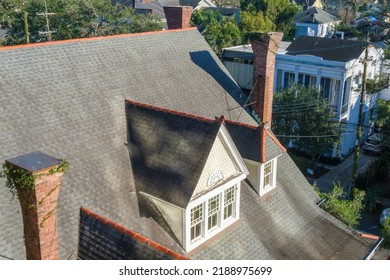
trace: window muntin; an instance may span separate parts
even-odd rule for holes
[[[224,191],[224,220],[228,219],[228,218],[233,216],[234,212],[233,210],[235,199],[235,197],[234,186],[229,188]]]
[[[267,186],[271,185],[272,168],[272,161],[265,163],[264,167],[264,171],[263,188],[269,187]]]
[[[220,196],[219,194],[215,196],[208,200],[208,230],[212,229],[218,226],[218,217],[220,209]]]
[[[191,241],[201,236],[202,234],[203,211],[203,204],[200,204],[191,209]]]

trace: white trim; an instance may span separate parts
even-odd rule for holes
[[[262,164],[261,163],[260,172],[260,182],[258,190],[259,195],[262,196],[274,189],[276,188],[276,184],[277,164],[277,157],[274,158],[269,161]],[[270,184],[266,186],[264,186],[264,169],[266,164],[269,164],[267,163],[271,163],[271,173]]]
[[[223,139],[230,156],[232,156],[240,171],[245,173],[246,175],[250,173],[249,172],[242,158],[229,133],[224,123],[223,125],[222,123],[219,133],[222,139]]]
[[[240,201],[240,189],[241,181],[246,178],[246,173],[241,173],[241,174],[228,182],[195,199],[189,203],[186,209],[185,218],[187,221],[184,228],[184,241],[183,248],[188,252],[192,250],[197,247],[223,230],[239,219]],[[203,204],[203,214],[202,237],[196,239],[192,241],[191,238],[191,210],[199,204]],[[208,200],[216,196],[216,195],[220,195],[220,205],[218,221],[218,226],[208,231]],[[229,189],[230,187],[234,187],[234,194],[235,196],[233,205],[233,216],[225,220],[223,219],[224,203],[224,194],[225,190]]]

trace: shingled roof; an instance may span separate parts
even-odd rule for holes
[[[211,119],[224,115],[226,119],[238,121],[253,132],[252,126],[258,125],[242,107],[244,100],[240,99],[240,89],[196,29],[94,38],[0,48],[0,112],[0,161],[37,150],[68,160],[71,166],[64,177],[57,210],[58,233],[61,259],[73,258],[77,255],[80,213],[81,206],[91,209],[96,215],[105,217],[179,254],[185,254],[183,249],[160,224],[145,214],[140,208],[135,186],[127,136],[125,99],[130,99]],[[354,231],[339,222],[317,207],[318,197],[287,154],[283,153],[278,159],[277,187],[273,195],[264,201],[246,183],[242,187],[240,225],[221,235],[210,240],[210,245],[200,249],[190,257],[200,259],[289,259],[343,258],[359,259],[370,249],[373,242],[363,239]],[[12,200],[6,188],[0,188],[0,250],[2,258],[25,259],[21,213],[17,199]],[[194,124],[194,129],[206,128],[211,138],[214,125]],[[273,143],[267,139],[267,147]],[[203,139],[206,147],[209,140]],[[143,125],[140,118],[137,125]],[[275,141],[276,148],[281,150]]]
[[[58,213],[60,253],[66,260],[76,249],[80,205],[88,208],[154,240],[177,251],[181,250],[154,221],[140,217],[128,150],[125,105],[125,100],[130,99],[158,105],[170,109],[179,110],[213,119],[222,116],[237,119],[240,115],[240,121],[254,125],[257,123],[239,106],[246,101],[239,98],[240,89],[196,28],[179,31],[164,31],[152,33],[127,35],[36,44],[24,46],[0,48],[0,105],[0,144],[0,161],[37,150],[70,161],[70,168],[64,179],[59,201]],[[11,196],[3,186],[0,190],[0,202],[3,206],[0,211],[1,225],[0,251],[6,258],[25,259],[22,221],[18,199],[11,200]],[[0,184],[5,184],[2,178]]]
[[[129,148],[131,152],[131,159],[137,191],[146,193],[182,208],[186,208],[192,196],[213,145],[222,124],[214,120],[187,115],[144,104],[136,103],[129,100],[126,103],[126,110],[129,140]]]
[[[330,14],[319,8],[315,7],[311,7],[295,16],[294,21],[300,23],[326,23],[338,21],[340,20],[336,17]]]
[[[326,60],[330,60],[342,62],[346,62],[355,59],[359,58],[367,44],[366,42],[358,41],[353,41],[335,38],[326,38],[306,36],[300,36],[293,41],[286,50],[287,50],[286,55],[308,55],[317,56],[322,58]]]
[[[85,208],[80,208],[80,215],[79,246],[78,257],[82,259],[93,260],[186,260],[188,258],[143,236],[143,235],[126,228],[104,217],[98,215]]]

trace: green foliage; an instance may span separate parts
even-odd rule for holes
[[[250,42],[249,39],[249,34],[254,31],[270,32],[276,29],[275,25],[268,17],[264,16],[263,12],[261,11],[258,12],[254,11],[250,12],[245,11],[241,12],[241,20],[239,24],[240,31],[243,39],[243,43],[246,44]]]
[[[386,122],[390,122],[390,101],[383,100],[379,99],[377,99],[377,103],[375,109],[375,117],[376,115],[375,122],[377,126],[382,127],[384,126]]]
[[[349,226],[355,227],[359,224],[360,214],[363,207],[363,201],[365,196],[365,192],[357,189],[353,189],[352,198],[348,200],[346,197],[346,194],[341,186],[335,184],[332,191],[329,193],[322,193],[317,190],[319,196],[326,200],[321,204],[321,208],[322,208],[329,213]]]
[[[386,249],[390,249],[390,221],[388,218],[383,225],[383,227],[381,231],[382,237],[385,239],[382,242],[382,247],[384,247]]]
[[[279,138],[285,146],[292,142],[294,147],[309,154],[313,163],[318,160],[319,156],[339,143],[342,130],[337,122],[334,121],[335,114],[331,108],[329,108],[327,100],[322,97],[317,89],[296,85],[288,88],[281,92],[275,93],[273,110],[272,129],[276,135],[288,135],[289,137],[280,137]],[[294,135],[299,136],[313,136],[311,137],[290,137]]]
[[[377,93],[388,86],[390,80],[382,78],[378,78],[376,79],[367,79],[366,82],[366,90],[367,94],[372,94]]]
[[[218,22],[210,23],[206,28],[203,34],[206,40],[214,51],[219,55],[222,51],[222,49],[230,46],[237,45],[241,43],[241,37],[240,32],[237,26],[233,20],[223,19],[222,22]]]
[[[50,169],[47,173],[42,173],[37,175],[20,168],[17,168],[14,166],[3,162],[2,171],[0,169],[0,178],[5,178],[6,182],[5,186],[11,193],[13,197],[17,194],[17,190],[21,191],[30,190],[34,190],[35,186],[35,179],[39,177],[47,174],[51,175],[57,173],[64,172],[68,169],[69,165],[68,161],[64,159],[61,159],[59,164],[54,168]]]
[[[222,17],[219,11],[211,10],[212,9],[203,11],[199,10],[195,10],[192,15],[191,20],[191,24],[204,27],[212,23],[218,23],[221,19]]]
[[[267,21],[272,22],[275,26],[277,28],[271,31],[280,31],[287,35],[291,36],[294,31],[294,27],[293,20],[298,11],[298,6],[294,4],[291,4],[289,0],[241,0],[241,7],[242,11],[253,12],[261,12],[267,19]]]
[[[118,5],[111,5],[111,1],[107,0],[46,0],[48,12],[55,13],[55,15],[49,16],[50,30],[55,31],[52,35],[52,40],[58,40],[129,33],[143,32],[157,30],[161,30],[161,26],[159,20],[153,16],[149,15],[135,15],[133,9]],[[26,43],[24,12],[28,12],[28,25],[30,42],[38,42],[48,40],[46,36],[39,34],[39,31],[47,31],[45,16],[36,15],[45,11],[44,1],[40,0],[20,1],[22,0],[7,0],[0,2],[0,21],[7,26],[9,30],[4,41],[4,45],[14,45]]]

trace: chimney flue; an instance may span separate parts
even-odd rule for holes
[[[64,170],[68,166],[65,162],[41,152],[34,152],[6,160],[5,165],[8,171],[8,176],[11,177],[19,199],[22,211],[26,252],[26,258],[32,260],[48,260],[59,259],[56,220],[56,213],[59,193]]]
[[[278,48],[284,34],[280,32],[273,32],[265,33],[255,32],[250,34],[250,38],[253,52],[255,57],[254,62],[253,93],[252,91],[253,103],[252,107],[259,117],[265,128],[271,128],[272,114],[273,90],[274,78],[275,60]]]
[[[165,17],[167,21],[167,25],[169,30],[174,29],[182,29],[189,28],[191,27],[190,22],[192,14],[192,7],[190,6],[166,6],[162,7],[164,8]]]

